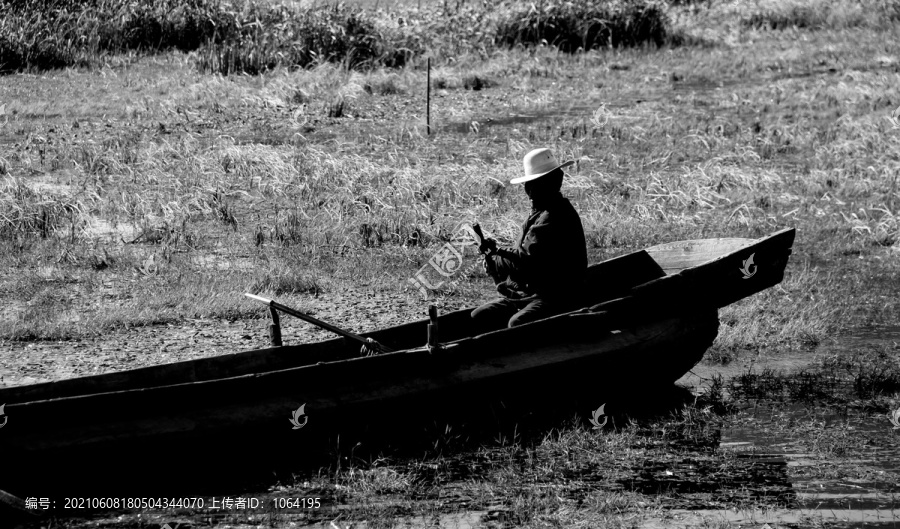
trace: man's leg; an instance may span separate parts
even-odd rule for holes
[[[527,305],[511,317],[509,321],[509,327],[513,327],[553,316],[573,309],[568,309],[567,305],[559,303],[548,302],[542,299],[535,299],[527,304]]]
[[[520,308],[516,303],[511,300],[500,298],[487,303],[473,310],[471,315],[475,329],[475,334],[480,334],[501,329],[506,327],[509,320]]]

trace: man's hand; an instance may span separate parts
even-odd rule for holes
[[[479,247],[479,252],[487,256],[491,255],[497,251],[497,243],[495,239],[489,238],[485,238]]]
[[[504,278],[500,276],[496,268],[494,258],[488,255],[483,255],[482,265],[483,269],[488,276],[491,277],[495,284],[501,282]]]
[[[492,276],[491,265],[490,267],[489,260],[490,258],[486,255],[482,261],[482,265],[483,269],[487,275]]]

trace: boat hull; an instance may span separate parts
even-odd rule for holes
[[[442,315],[438,321],[442,350],[424,349],[428,319],[366,334],[398,352],[358,358],[358,344],[341,339],[289,347],[278,347],[83,378],[0,389],[8,421],[0,431],[0,488],[21,496],[105,495],[215,492],[216,488],[262,475],[271,480],[272,470],[316,466],[362,447],[396,446],[415,440],[433,441],[422,430],[448,424],[491,435],[503,424],[514,424],[525,414],[573,413],[585,420],[605,402],[635,391],[648,393],[681,377],[700,360],[718,333],[717,309],[777,284],[783,279],[795,232],[785,229],[762,239],[711,239],[664,244],[590,266],[582,309],[525,325],[473,336],[469,309]]]
[[[716,335],[718,320],[714,310],[629,328],[605,330],[602,315],[576,314],[537,323],[525,333],[496,332],[474,338],[436,355],[423,350],[343,363],[339,370],[332,363],[200,383],[125,392],[112,398],[107,394],[33,402],[15,406],[16,430],[0,439],[0,450],[21,456],[4,466],[3,483],[9,492],[30,495],[38,490],[50,494],[146,494],[161,490],[190,492],[275,471],[321,464],[340,452],[334,450],[340,438],[345,448],[357,444],[391,444],[435,424],[476,425],[482,429],[516,420],[515,414],[535,409],[557,409],[589,418],[589,412],[620,391],[672,382],[698,362]],[[292,423],[293,413],[303,405],[303,414]],[[568,340],[561,345],[557,333],[566,333]],[[507,416],[497,415],[500,409],[511,410]]]

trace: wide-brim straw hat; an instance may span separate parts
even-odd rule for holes
[[[563,168],[573,164],[574,160],[568,161],[562,164],[558,164],[555,158],[548,148],[540,148],[531,151],[523,158],[524,176],[517,177],[510,180],[510,184],[515,184],[524,183],[536,179],[557,169]]]

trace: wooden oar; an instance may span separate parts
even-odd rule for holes
[[[498,276],[494,266],[494,261],[490,258],[485,250],[482,250],[485,240],[485,238],[479,223],[475,222],[472,226],[473,231],[476,237],[478,246],[478,251],[484,256],[485,270],[492,279],[498,285],[503,282],[505,278]]]
[[[472,226],[473,231],[477,239],[477,243],[479,247],[479,251],[480,251],[485,239],[480,224],[476,222]]]
[[[393,352],[394,350],[383,345],[371,338],[364,337],[322,321],[270,299],[261,297],[253,294],[245,293],[247,297],[266,304],[272,308],[293,316],[345,337],[361,343],[367,347],[376,349],[381,352]]]

